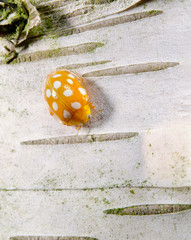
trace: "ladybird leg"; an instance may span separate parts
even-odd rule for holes
[[[75,73],[71,71],[69,72],[76,78],[78,82],[83,83],[83,78],[82,78]]]
[[[89,106],[91,109],[95,109],[97,107],[94,105],[90,102],[88,102]]]
[[[100,112],[104,110],[105,109],[101,109],[97,111],[91,116],[93,117]]]
[[[84,81],[82,80],[84,79],[78,76],[77,79],[79,82],[83,84]]]
[[[71,126],[73,125],[68,122],[60,121],[61,124],[62,122],[62,124],[67,126]]]
[[[99,109],[101,110],[96,111],[96,115],[98,112],[104,111],[104,109]]]
[[[82,126],[83,125],[78,125],[80,126],[76,126],[77,133],[77,137],[78,135],[80,130]]]
[[[72,126],[72,124],[68,122],[63,122],[63,124],[68,126]]]
[[[53,116],[54,114],[54,112],[50,110],[49,111],[50,115]]]

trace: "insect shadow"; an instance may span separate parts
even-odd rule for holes
[[[87,79],[89,80],[84,79],[84,86],[86,87],[88,94],[90,97],[89,101],[96,107],[91,111],[92,113],[92,118],[83,126],[86,128],[92,128],[97,127],[103,124],[108,121],[111,117],[111,113],[113,112],[114,107],[112,103],[109,99],[107,95],[103,90],[95,81],[91,80]]]

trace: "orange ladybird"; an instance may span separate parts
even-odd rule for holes
[[[74,125],[79,126],[86,123],[91,117],[91,108],[94,108],[89,101],[89,97],[86,90],[81,84],[83,83],[83,79],[71,72],[67,70],[59,70],[49,74],[45,82],[43,94],[44,94],[44,99],[49,110],[51,115],[55,116],[57,120],[66,125],[70,126]]]

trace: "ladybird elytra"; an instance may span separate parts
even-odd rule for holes
[[[83,79],[74,73],[70,71],[63,69],[65,70],[60,70],[53,72],[48,75],[44,85],[43,92],[44,100],[51,115],[52,115],[60,122],[66,125],[70,126],[74,125],[79,126],[86,123],[91,117],[91,109],[94,107],[89,100],[89,96],[86,89],[83,85]]]

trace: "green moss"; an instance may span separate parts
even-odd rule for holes
[[[177,205],[179,206],[179,210],[181,211],[191,209],[191,205],[190,204],[186,205],[182,204]]]
[[[93,4],[97,5],[100,4],[112,3],[113,2],[118,0],[90,0],[90,3]]]
[[[1,189],[0,191],[7,192],[9,190],[5,189]]]
[[[2,19],[6,19],[9,14],[11,13],[11,9],[9,8],[3,7],[5,8],[0,8],[0,14]]]
[[[143,181],[142,182],[143,185],[147,183],[147,180],[145,180]]]
[[[134,190],[130,190],[130,193],[135,194]]]
[[[94,52],[96,49],[97,48],[104,46],[104,43],[100,42],[96,42],[95,48],[89,49],[88,53],[89,52]]]
[[[8,111],[13,112],[15,112],[15,109],[8,107]]]
[[[136,168],[137,170],[139,168],[141,163],[139,162],[138,161]]]
[[[149,15],[153,15],[158,14],[159,11],[155,10],[150,10],[152,11],[148,11],[147,14]]]
[[[5,2],[5,5],[3,9],[0,9],[0,14],[3,21],[7,21],[7,24],[3,25],[3,28],[1,25],[1,30],[4,35],[5,38],[10,40],[13,39],[18,39],[21,34],[27,28],[27,21],[29,17],[29,14],[25,7],[25,5],[22,1],[18,0],[13,0],[15,1],[11,1]],[[15,5],[14,6],[13,8],[11,4]]]
[[[92,142],[95,142],[96,141],[96,137],[94,137],[93,135],[91,136]]]
[[[114,209],[109,209],[104,212],[107,214],[113,214],[120,215],[124,215],[124,213],[123,208],[116,208]]]
[[[102,201],[105,202],[103,203],[107,205],[110,204],[110,201],[105,198],[104,197]]]

